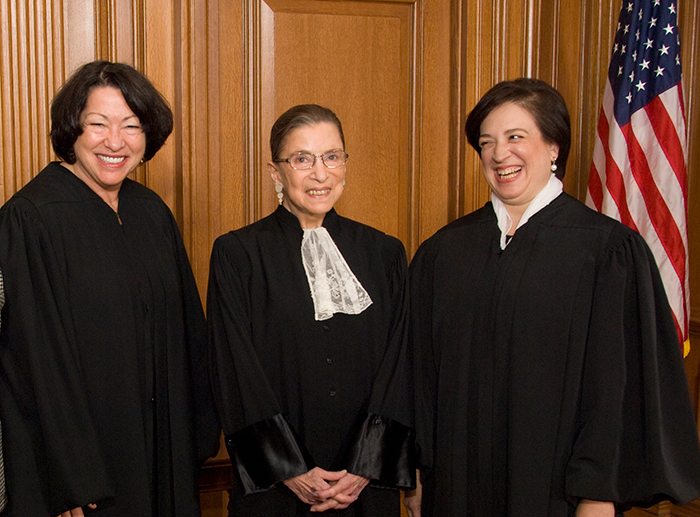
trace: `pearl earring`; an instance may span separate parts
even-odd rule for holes
[[[554,160],[553,160],[550,168],[553,173],[557,171],[558,167]]]
[[[280,182],[275,182],[275,190],[280,206],[283,202],[283,196],[284,198],[283,190],[283,186]]]

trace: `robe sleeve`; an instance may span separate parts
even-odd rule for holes
[[[33,206],[22,198],[14,198],[0,212],[0,262],[5,280],[6,310],[2,328],[3,368],[8,368],[6,381],[12,397],[23,412],[28,432],[34,436],[37,447],[32,453],[44,473],[45,486],[36,488],[42,491],[52,516],[89,503],[107,504],[114,494],[98,442],[87,399],[77,352],[71,309],[66,302],[68,296],[65,272],[61,270],[62,259],[53,248],[45,226]]]
[[[314,463],[281,413],[280,406],[262,368],[252,339],[249,288],[245,272],[250,270],[250,260],[235,236],[230,234],[216,240],[212,253],[207,304],[207,309],[211,350],[211,364],[214,395],[225,437],[225,442],[231,459],[239,475],[245,494],[267,490],[277,483],[308,471]]]
[[[201,464],[208,458],[216,455],[219,445],[219,438],[220,428],[213,401],[209,364],[207,326],[199,294],[189,260],[177,225],[169,209],[163,205],[167,211],[176,248],[175,253],[181,278],[184,322],[188,352],[190,378],[194,408],[195,444],[196,459]]]
[[[432,329],[433,313],[432,309],[433,291],[431,252],[426,244],[420,247],[411,263],[410,270],[410,310],[409,341],[413,358],[414,396],[416,419],[415,418],[417,462],[420,469],[424,471],[433,467],[434,419],[436,408],[435,402],[437,386],[437,358],[433,349]]]
[[[384,355],[375,376],[370,397],[369,412],[362,422],[349,450],[347,468],[349,472],[368,478],[376,485],[409,489],[415,488],[415,465],[413,419],[410,382],[410,359],[407,344],[408,290],[407,261],[403,245],[392,238],[396,246],[387,246],[385,252],[388,256],[384,262],[390,277],[391,295],[390,305],[392,312]]]
[[[619,244],[612,245],[599,265],[592,306],[580,401],[578,431],[566,473],[566,494],[574,500],[582,498],[614,501],[622,508],[630,505],[648,506],[666,498],[682,503],[700,494],[700,455],[677,334],[662,283],[651,252],[639,235],[627,232]]]

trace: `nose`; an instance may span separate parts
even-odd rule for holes
[[[115,151],[120,149],[124,146],[124,141],[122,137],[120,127],[110,126],[105,137],[105,145],[109,150]]]
[[[502,141],[498,140],[494,142],[492,150],[492,159],[496,162],[501,162],[505,160],[509,155],[509,148],[507,142]]]
[[[328,170],[320,156],[314,156],[315,159],[311,169],[312,177],[316,179],[317,181],[322,182],[326,180],[328,176]]]

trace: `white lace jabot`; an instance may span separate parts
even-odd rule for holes
[[[331,318],[335,313],[354,314],[359,314],[372,304],[371,298],[351,270],[324,226],[312,229],[304,229],[301,247],[302,260],[313,300],[316,320],[321,321]]]
[[[522,226],[534,215],[550,203],[563,192],[563,183],[557,178],[555,174],[551,174],[547,184],[531,201],[520,219],[516,230]],[[500,247],[503,251],[508,244],[507,233],[512,223],[512,219],[508,213],[505,205],[496,195],[492,193],[491,198],[492,205],[497,218],[498,226],[501,233],[500,240]]]

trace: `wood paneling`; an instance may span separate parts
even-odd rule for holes
[[[0,0],[0,180],[2,199],[6,199],[52,159],[49,138],[49,104],[55,90],[78,65],[99,57],[131,63],[146,73],[170,102],[175,114],[175,132],[155,159],[135,171],[135,178],[157,191],[173,210],[180,225],[201,292],[205,294],[210,246],[217,235],[254,221],[274,209],[275,197],[264,165],[269,160],[268,132],[276,116],[293,104],[312,101],[332,107],[343,121],[350,158],[347,189],[338,206],[340,212],[401,237],[411,255],[420,243],[447,222],[482,205],[489,197],[476,154],[467,145],[462,129],[467,112],[494,82],[526,75],[548,80],[562,92],[572,114],[573,138],[565,189],[583,200],[607,67],[621,0],[171,0]],[[678,0],[688,135],[690,275],[691,293],[700,293],[700,91],[700,4],[691,0]],[[218,489],[226,459],[225,451],[203,471],[203,511],[206,516],[224,515],[225,498]],[[700,388],[700,339],[686,361],[691,394],[697,408]],[[700,296],[691,296],[694,339],[700,330]]]

